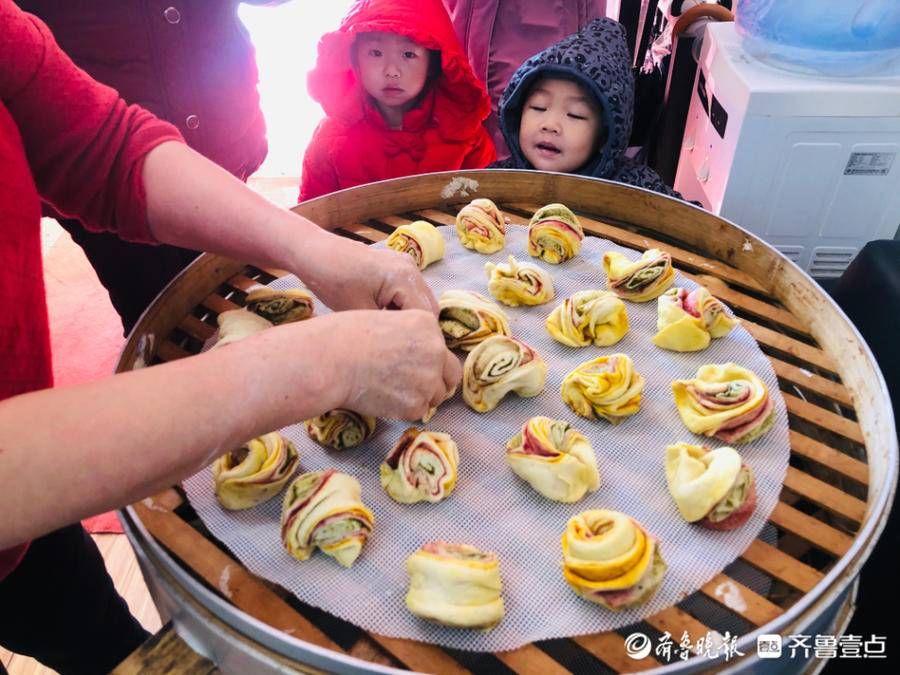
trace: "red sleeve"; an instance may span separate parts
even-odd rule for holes
[[[81,70],[60,50],[46,26],[33,16],[24,13],[8,0],[0,0],[0,97],[13,117],[21,135],[30,167],[41,196],[61,213],[79,217],[88,229],[113,231],[130,240],[152,242],[153,238],[148,225],[142,173],[144,156],[162,142],[182,139],[178,130],[137,106],[128,106],[113,89],[97,83]]]
[[[326,119],[316,129],[304,154],[301,173],[301,180],[299,196],[299,203],[316,197],[333,192],[339,189],[338,179],[328,153],[327,148],[328,140],[322,135],[322,129]]]
[[[478,169],[485,168],[496,159],[496,151],[494,143],[488,131],[482,126],[479,131],[479,135],[472,150],[467,154],[463,161],[461,169]]]

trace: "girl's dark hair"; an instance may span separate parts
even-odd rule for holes
[[[426,82],[426,87],[430,86],[438,80],[442,74],[441,55],[440,50],[427,49],[429,61]]]

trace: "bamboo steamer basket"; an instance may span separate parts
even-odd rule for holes
[[[172,616],[178,636],[167,634],[133,657],[130,666],[154,672],[153,649],[191,669],[198,658],[180,640],[227,672],[295,671],[314,672],[392,672],[408,670],[459,674],[469,672],[562,673],[659,669],[671,673],[707,670],[789,672],[817,668],[798,659],[757,659],[756,640],[761,634],[837,634],[850,618],[857,576],[886,522],[897,481],[897,438],[887,388],[868,347],[846,317],[814,281],[774,249],[740,227],[683,202],[645,190],[594,179],[540,172],[491,170],[439,173],[385,181],[338,192],[299,205],[293,210],[343,235],[366,242],[382,241],[396,226],[418,219],[451,226],[460,207],[475,197],[491,197],[515,226],[526,224],[533,211],[547,203],[562,202],[577,212],[586,233],[641,251],[655,246],[669,252],[677,269],[729,304],[772,362],[789,412],[791,458],[780,499],[769,520],[779,535],[774,545],[757,538],[740,558],[772,582],[763,596],[721,572],[695,594],[716,611],[673,606],[626,630],[527,645],[513,652],[470,654],[365,632],[301,602],[287,592],[253,576],[206,532],[177,486],[128,507],[121,515],[152,593],[164,616]],[[197,352],[215,330],[217,314],[242,305],[248,288],[285,274],[205,253],[169,286],[140,319],[122,354],[117,371],[179,359]],[[718,663],[701,654],[666,664],[653,654],[637,661],[627,656],[624,636],[637,629],[653,637],[668,630],[676,643],[686,630],[693,643],[711,631],[723,632],[720,623],[724,615],[742,626],[736,648],[746,656]]]

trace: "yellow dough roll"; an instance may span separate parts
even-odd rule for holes
[[[487,254],[495,253],[503,248],[505,244],[505,220],[499,209],[490,199],[479,198],[474,200],[459,211],[456,220],[456,231],[461,242],[466,248],[475,250],[480,253]]]
[[[300,476],[287,488],[284,497],[281,520],[281,537],[287,551],[294,557],[302,561],[309,558],[316,547],[345,567],[350,567],[359,555],[373,528],[375,515],[361,502],[360,484],[352,476],[332,470],[309,472]]]
[[[651,300],[659,296],[673,283],[675,276],[670,254],[653,248],[644,252],[638,260],[633,262],[619,252],[609,252],[604,254],[602,264],[607,276],[607,288],[622,298],[635,302],[643,302]]]
[[[707,289],[700,287],[689,293],[685,288],[676,287],[669,290],[658,298],[658,308],[657,333],[653,339],[654,344],[665,349],[681,352],[700,351],[708,346],[711,338],[725,337],[738,322],[729,316],[723,303],[711,295]]]
[[[551,264],[558,264],[570,259],[579,253],[584,235],[583,230],[575,214],[563,204],[554,203],[543,207],[534,214],[529,224],[528,237],[528,253],[533,257],[537,257]]]
[[[751,469],[743,463],[737,451],[729,447],[722,447],[715,450],[682,442],[666,447],[665,468],[669,490],[682,517],[689,522],[697,522],[710,529],[721,530],[732,530],[746,522],[756,506],[755,480]]]
[[[661,583],[667,567],[660,554],[658,542],[645,531],[637,521],[619,512],[607,510],[588,510],[569,519],[562,537],[563,569],[565,580],[580,597],[616,611],[641,604],[650,599]]]
[[[445,245],[443,237],[438,229],[430,223],[419,220],[406,225],[402,225],[396,228],[388,238],[386,243],[388,247],[396,251],[409,254],[415,261],[419,269],[423,270],[430,264],[443,258]]]
[[[632,360],[626,354],[615,354],[583,362],[565,377],[561,386],[561,395],[563,400],[576,414],[587,418],[598,417],[617,424],[624,418],[638,412],[645,383],[644,378],[634,370]]]
[[[314,300],[312,295],[304,289],[289,289],[280,291],[267,287],[260,287],[250,291],[247,296],[246,303],[249,310],[276,325],[303,320],[312,316],[314,311]]]
[[[578,292],[566,299],[547,317],[545,325],[550,335],[560,343],[573,347],[584,347],[594,344],[601,347],[613,345],[623,338],[629,328],[629,321],[624,303],[613,292],[598,290],[586,290]]]
[[[212,473],[216,497],[223,507],[233,510],[247,509],[268,500],[279,493],[296,469],[298,462],[298,454],[293,444],[277,432],[272,432],[253,439],[242,446],[216,460],[212,465]]]
[[[502,303],[513,307],[521,305],[539,305],[551,301],[554,296],[554,291],[552,277],[540,268],[530,263],[519,263],[513,256],[509,256],[508,264],[500,264],[486,263],[485,268],[488,278],[488,288],[492,295]]]
[[[478,344],[487,338],[496,335],[510,336],[511,332],[507,315],[499,306],[477,292],[461,290],[448,290],[439,297],[439,323],[449,349],[459,348],[469,352]]]
[[[586,436],[571,427],[567,422],[542,416],[532,417],[523,427],[522,431],[511,438],[507,445],[507,460],[514,473],[528,482],[535,490],[548,499],[570,503],[580,500],[586,493],[595,491],[600,486],[600,477],[593,448]]]
[[[505,609],[502,594],[502,584],[497,556],[489,552],[483,552],[471,545],[435,541],[427,543],[407,559],[407,569],[411,580],[406,599],[407,608],[416,616],[451,627],[488,629],[497,625],[503,618]]]
[[[771,428],[774,422],[774,404],[765,385],[754,373],[732,362],[724,364],[708,364],[700,367],[695,379],[673,381],[672,388],[675,404],[685,425],[691,432],[710,437],[714,436],[729,444],[747,443],[759,437]]]
[[[226,345],[243,339],[273,326],[271,322],[260,316],[244,309],[236,309],[220,313],[217,318],[219,328],[217,341],[212,348],[220,348]]]
[[[345,409],[338,408],[306,421],[304,426],[311,438],[322,445],[339,450],[353,447],[362,443],[374,433],[376,426],[376,418]]]
[[[380,468],[381,484],[391,498],[398,502],[410,504],[422,501],[439,502],[451,493],[457,481],[457,471],[459,459],[457,445],[448,434],[411,427],[406,430],[388,454]]]
[[[478,412],[487,412],[495,408],[508,392],[514,392],[522,397],[530,397],[538,395],[543,389],[547,373],[547,364],[532,348],[514,338],[503,336],[494,336],[484,341],[468,354],[463,369],[463,398],[470,407]]]

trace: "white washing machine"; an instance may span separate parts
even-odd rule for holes
[[[900,222],[900,76],[837,79],[798,74],[771,66],[746,54],[732,23],[714,23],[707,27],[686,124],[674,187],[688,199],[697,200],[709,210],[739,224],[777,247],[814,277],[838,277],[866,241],[894,238]]]

